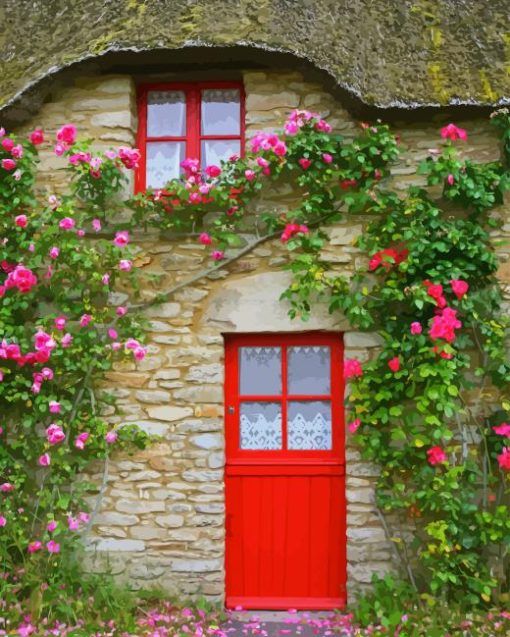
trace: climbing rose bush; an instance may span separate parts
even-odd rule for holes
[[[94,520],[104,488],[83,478],[91,460],[107,463],[111,450],[146,445],[146,437],[135,428],[110,426],[104,417],[105,408],[115,403],[98,384],[116,360],[141,361],[145,357],[143,308],[186,286],[186,280],[149,298],[136,298],[144,280],[133,247],[133,231],[151,227],[191,234],[208,249],[212,264],[199,275],[203,277],[267,240],[277,239],[288,252],[287,267],[294,279],[282,296],[290,305],[290,315],[307,321],[317,301],[327,302],[331,312],[343,312],[354,327],[378,332],[382,340],[377,356],[365,364],[356,359],[345,360],[345,379],[350,383],[348,435],[354,435],[365,457],[382,466],[377,493],[377,510],[401,560],[402,572],[416,590],[449,598],[462,591],[469,603],[487,603],[506,587],[509,534],[507,481],[510,468],[508,380],[510,372],[505,348],[508,320],[501,311],[501,293],[495,277],[497,262],[489,231],[501,221],[491,210],[502,202],[508,183],[510,117],[504,110],[493,119],[503,135],[503,162],[476,163],[463,157],[460,146],[469,134],[451,123],[438,133],[438,145],[420,168],[429,187],[443,186],[439,199],[425,188],[412,187],[404,195],[391,190],[390,169],[399,156],[399,143],[387,126],[362,124],[359,137],[346,143],[317,113],[293,111],[281,132],[256,134],[246,155],[202,170],[194,157],[182,162],[183,175],[162,190],[125,196],[126,172],[135,168],[141,156],[136,149],[122,148],[96,154],[88,142],[79,142],[75,126],[66,123],[53,138],[38,128],[25,140],[1,131],[0,170],[0,397],[2,401],[0,511],[1,554],[7,575],[0,583],[3,598],[31,600],[34,617],[51,608],[51,595]],[[351,278],[338,275],[320,255],[329,241],[328,226],[363,212],[368,224],[356,244],[368,257]],[[49,146],[67,167],[67,187],[61,192],[35,190],[38,149]],[[294,183],[301,195],[294,209],[253,214],[253,207],[264,190],[282,181]]]

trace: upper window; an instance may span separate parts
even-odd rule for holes
[[[240,83],[227,82],[207,83],[162,84],[142,86],[139,93],[139,124],[137,145],[143,155],[137,174],[136,185],[138,192],[147,188],[162,189],[168,181],[179,176],[182,171],[180,164],[185,158],[198,158],[203,168],[211,164],[219,165],[222,160],[227,160],[234,155],[241,156],[244,151],[244,114],[243,89]]]

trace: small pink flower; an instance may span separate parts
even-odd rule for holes
[[[5,527],[7,523],[7,519],[2,515],[0,515],[0,527]]]
[[[110,281],[110,275],[107,273],[103,275],[101,280],[103,284],[104,285],[108,285]]]
[[[69,217],[64,217],[59,223],[59,228],[65,230],[70,230],[74,228],[75,224],[75,220]]]
[[[398,357],[394,357],[388,361],[388,367],[389,367],[391,371],[395,372],[399,371],[400,367],[400,358]]]
[[[39,145],[43,143],[44,141],[44,136],[43,132],[41,128],[37,128],[31,133],[29,137],[30,141],[33,145]]]
[[[245,174],[245,178],[249,181],[253,181],[256,177],[256,173],[253,170],[247,169],[244,174]]]
[[[8,482],[7,482],[0,484],[0,492],[7,493],[12,492],[14,489],[14,485]]]
[[[266,159],[262,157],[257,157],[256,161],[259,166],[263,168],[265,168],[269,167],[269,161]]]
[[[108,336],[112,339],[117,339],[118,337],[118,332],[113,328],[109,328],[107,332]]]
[[[510,424],[506,423],[501,423],[500,425],[492,427],[493,430],[496,434],[510,438]]]
[[[140,346],[140,344],[137,340],[132,338],[128,338],[125,345],[126,349],[130,349],[133,350]]]
[[[53,210],[57,209],[60,205],[61,203],[57,196],[55,195],[50,195],[48,198],[48,202],[50,206]]]
[[[20,181],[23,173],[22,172],[20,169],[18,169],[13,173],[13,177],[16,181]]]
[[[140,346],[134,349],[133,352],[135,359],[139,361],[144,359],[146,355],[146,350],[145,348]]]
[[[122,306],[120,306],[116,308],[116,312],[117,316],[121,317],[127,314],[127,308]]]
[[[16,144],[12,149],[11,153],[13,157],[17,159],[21,159],[23,156],[23,146],[19,144]]]
[[[46,367],[42,369],[41,372],[42,375],[45,380],[52,380],[54,377],[54,373],[52,369]]]
[[[332,163],[333,159],[332,155],[328,153],[323,153],[322,158],[325,163],[328,164]]]
[[[502,452],[502,453],[497,456],[498,463],[501,469],[503,469],[506,471],[510,471],[510,447],[505,447]]]
[[[81,512],[78,514],[78,518],[80,522],[87,524],[90,520],[90,515],[86,512]]]
[[[347,379],[355,377],[361,377],[363,374],[361,363],[356,359],[345,359],[344,364],[344,368],[345,378]]]
[[[211,165],[206,167],[205,171],[207,176],[211,178],[213,178],[218,177],[221,173],[221,168],[215,165]]]
[[[65,153],[66,149],[66,146],[60,142],[56,144],[54,148],[55,155],[60,156],[61,156]]]
[[[108,431],[105,436],[105,440],[107,444],[112,444],[116,442],[118,438],[118,436],[117,432],[113,431]]]
[[[441,464],[447,461],[447,457],[446,454],[442,448],[438,446],[435,446],[427,450],[427,455],[429,464],[433,466],[437,464]]]
[[[50,249],[49,254],[50,258],[55,259],[57,259],[60,253],[60,249],[59,248],[54,246]]]
[[[47,531],[51,533],[51,532],[55,531],[58,525],[58,524],[55,520],[51,520],[47,525]]]
[[[64,348],[66,348],[70,346],[72,342],[73,338],[71,334],[67,333],[62,337],[61,342],[61,346]]]
[[[423,330],[422,325],[418,322],[412,322],[410,328],[411,334],[416,335],[417,335],[421,334]]]
[[[118,351],[122,348],[122,344],[119,342],[113,342],[111,345],[112,350],[114,351]]]
[[[29,252],[31,252],[31,253],[35,252],[35,245],[34,243],[30,243],[28,247]]]
[[[46,545],[48,552],[52,554],[56,554],[60,552],[60,544],[53,540],[50,540]]]
[[[34,553],[42,549],[42,542],[38,541],[34,541],[34,542],[29,543],[27,549],[29,553]]]
[[[129,272],[132,268],[133,264],[132,265],[132,261],[123,259],[119,261],[119,266],[118,266],[121,271]]]
[[[60,413],[61,411],[61,405],[59,402],[55,401],[50,401],[49,404],[49,411],[54,414],[56,413]]]
[[[202,197],[200,193],[198,192],[191,192],[189,195],[189,199],[190,203],[197,204],[201,203],[202,201]]]
[[[45,467],[49,466],[51,461],[50,456],[48,453],[43,453],[38,459],[38,464],[41,466]]]
[[[82,229],[78,229],[76,232],[76,233],[79,238],[83,238],[85,235],[86,234],[84,230]]]
[[[79,521],[75,518],[74,518],[70,516],[67,518],[68,526],[69,530],[75,531],[79,530],[79,525],[80,527]]]
[[[450,173],[447,177],[447,182],[451,187],[454,184],[455,180],[454,176],[451,174]]]
[[[350,423],[349,422],[348,428],[350,432],[350,433],[354,434],[361,425],[361,420],[358,418],[355,419],[355,420]]]
[[[90,436],[91,435],[87,432],[83,432],[77,436],[74,443],[76,448],[82,450],[84,449],[85,445],[85,444]]]
[[[220,250],[216,250],[211,253],[211,258],[216,261],[219,261],[223,259],[224,257],[224,252]]]
[[[113,241],[114,245],[118,247],[122,247],[126,246],[129,242],[129,233],[126,231],[119,231],[121,232],[117,232]]]
[[[14,170],[16,167],[16,162],[9,158],[5,158],[7,159],[2,159],[2,163],[1,161],[2,166],[5,170],[10,171]]]
[[[199,239],[200,243],[201,243],[204,245],[210,245],[212,242],[212,240],[209,234],[205,232],[204,232],[200,234]]]
[[[68,145],[72,145],[76,141],[77,131],[76,127],[71,124],[66,124],[59,129],[56,136],[58,141]]]
[[[466,130],[458,127],[452,123],[451,123],[441,129],[440,134],[443,139],[449,139],[454,141],[458,139],[465,141],[467,140],[467,134]]]
[[[14,142],[13,140],[9,138],[4,138],[6,139],[3,139],[1,144],[4,150],[7,150],[5,151],[10,152],[14,146]]]
[[[63,330],[65,327],[66,323],[66,319],[64,316],[60,316],[56,318],[55,318],[54,322],[57,330]]]
[[[24,228],[27,226],[28,222],[27,216],[23,214],[15,217],[15,224],[17,227]]]
[[[51,424],[46,430],[47,438],[49,444],[53,445],[57,444],[61,442],[65,439],[65,434],[60,426],[55,424]]]
[[[307,170],[311,165],[312,163],[310,159],[304,158],[302,158],[298,160],[298,162],[303,170]]]
[[[458,279],[454,279],[449,282],[455,295],[459,300],[468,292],[469,288],[469,284],[465,281]]]
[[[92,316],[88,314],[83,314],[81,318],[80,319],[80,326],[83,327],[87,327],[92,320]]]
[[[101,222],[99,219],[93,219],[92,222],[92,228],[97,232],[98,232],[102,229]]]

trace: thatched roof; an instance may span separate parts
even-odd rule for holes
[[[103,59],[114,52],[175,51],[200,46],[230,48],[241,47],[288,53],[329,75],[333,84],[367,104],[383,107],[409,108],[453,104],[493,105],[510,102],[510,0],[0,0],[0,70],[0,109],[15,102],[30,89],[43,86],[48,77],[85,60]]]

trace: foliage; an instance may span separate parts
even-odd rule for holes
[[[118,356],[143,358],[143,322],[132,310],[143,305],[114,306],[115,290],[138,292],[140,279],[129,243],[131,230],[148,226],[197,234],[218,267],[254,245],[278,235],[288,250],[293,283],[281,296],[291,304],[291,316],[307,320],[317,301],[327,301],[331,312],[343,312],[356,328],[377,331],[382,341],[377,356],[365,364],[347,359],[344,370],[350,382],[349,404],[353,417],[349,426],[365,456],[383,467],[377,490],[378,504],[413,589],[452,600],[461,590],[469,604],[488,603],[507,587],[510,527],[506,473],[510,468],[508,383],[510,372],[505,343],[509,319],[501,311],[501,292],[496,278],[497,260],[489,232],[501,222],[491,210],[502,202],[510,180],[505,162],[478,163],[464,158],[455,141],[466,139],[466,132],[451,124],[440,131],[445,142],[419,169],[427,184],[399,194],[391,190],[390,169],[399,156],[399,144],[386,125],[363,125],[359,137],[348,142],[316,114],[296,110],[286,122],[284,134],[258,134],[245,156],[202,170],[195,159],[183,161],[184,176],[160,191],[124,197],[125,171],[136,167],[139,152],[125,148],[92,155],[90,142],[76,143],[76,129],[68,124],[58,131],[55,152],[69,162],[69,190],[42,203],[35,193],[35,170],[42,133],[35,131],[27,143],[4,135],[0,152],[1,265],[4,273],[0,290],[1,370],[0,395],[4,419],[0,452],[2,559],[8,576],[0,584],[6,591],[15,586],[18,597],[40,596],[40,583],[56,585],[66,557],[93,522],[83,497],[98,488],[81,477],[91,459],[107,461],[110,447],[144,446],[146,439],[137,429],[121,428],[113,431],[101,413],[109,398],[96,387]],[[350,278],[337,273],[321,255],[329,240],[327,228],[350,214],[365,215],[368,222],[356,245],[370,257]],[[300,198],[293,210],[253,214],[253,203],[267,185],[290,181],[300,189]],[[505,153],[510,122],[503,110],[493,119],[502,132]],[[16,573],[21,566],[23,575],[20,585]]]

